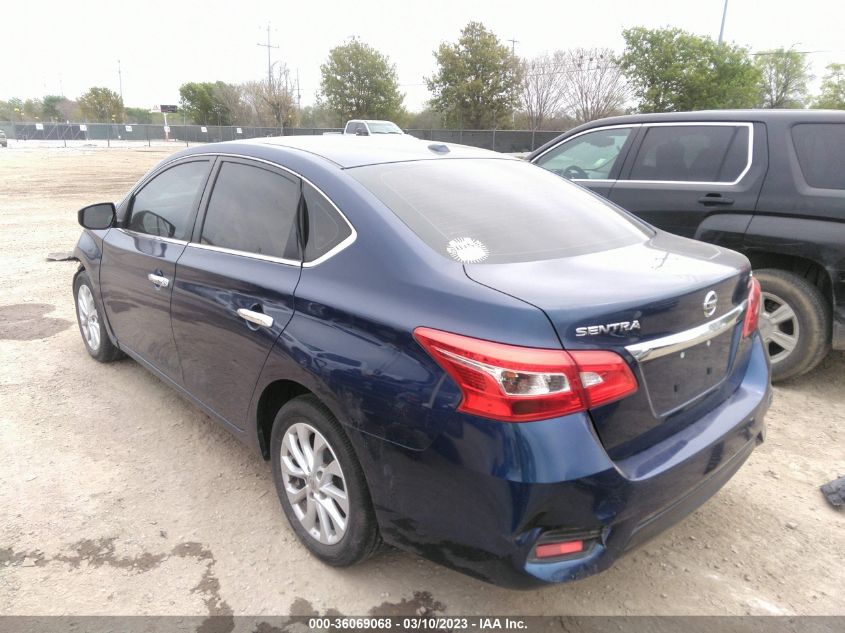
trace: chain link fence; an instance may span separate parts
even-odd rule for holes
[[[342,132],[341,128],[289,128],[242,126],[186,125],[136,124],[70,123],[34,123],[0,122],[0,127],[8,138],[20,142],[20,146],[30,145],[60,147],[158,145],[173,143],[193,144],[275,136],[319,135]],[[507,153],[529,152],[557,136],[560,131],[504,130],[441,130],[407,129],[407,133],[421,139],[436,142],[457,143]]]

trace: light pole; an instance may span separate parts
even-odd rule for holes
[[[726,16],[728,5],[728,0],[724,0],[723,12],[721,22],[720,30],[719,32],[718,43],[721,44],[723,40],[724,31]]]

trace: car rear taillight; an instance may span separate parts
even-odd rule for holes
[[[487,341],[418,326],[414,331],[415,338],[432,357],[457,383],[463,396],[458,410],[483,417],[510,422],[525,422],[551,418],[600,406],[634,393],[637,389],[637,382],[624,359],[612,352],[600,350],[567,351],[522,347]]]
[[[759,282],[756,278],[751,277],[748,284],[749,288],[747,311],[745,316],[742,335],[745,337],[749,336],[757,329],[758,325],[759,315],[761,307],[761,288]]]

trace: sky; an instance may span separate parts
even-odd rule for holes
[[[0,98],[33,98],[55,93],[75,98],[92,86],[107,86],[119,92],[121,79],[125,105],[139,107],[179,103],[178,87],[186,81],[222,81],[235,83],[267,77],[267,49],[257,44],[266,42],[269,21],[272,61],[286,62],[294,77],[299,72],[302,106],[313,103],[320,84],[319,68],[331,48],[355,36],[387,55],[396,68],[407,108],[421,110],[429,96],[423,78],[434,73],[433,51],[444,41],[457,41],[462,27],[472,20],[481,21],[498,36],[522,58],[569,47],[608,47],[620,52],[623,46],[622,30],[634,26],[658,27],[672,26],[717,38],[724,0],[607,0],[577,1],[426,0],[287,1],[275,0],[134,2],[79,0],[72,3],[42,0],[34,10],[28,2],[5,3],[2,14]],[[845,60],[845,0],[729,0],[724,39],[759,51],[781,46],[809,52],[817,84],[827,63]]]

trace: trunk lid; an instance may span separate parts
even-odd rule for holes
[[[600,438],[612,457],[620,458],[654,443],[697,417],[683,414],[706,403],[711,406],[724,399],[739,348],[750,267],[745,256],[715,246],[660,232],[644,243],[553,260],[504,264],[465,264],[466,273],[472,280],[525,301],[543,310],[555,328],[565,349],[603,349],[615,351],[628,361],[639,383],[639,391],[629,398],[591,411]],[[642,353],[656,342],[672,344],[674,338],[683,340],[658,352]],[[713,337],[711,328],[716,328],[720,333]]]

